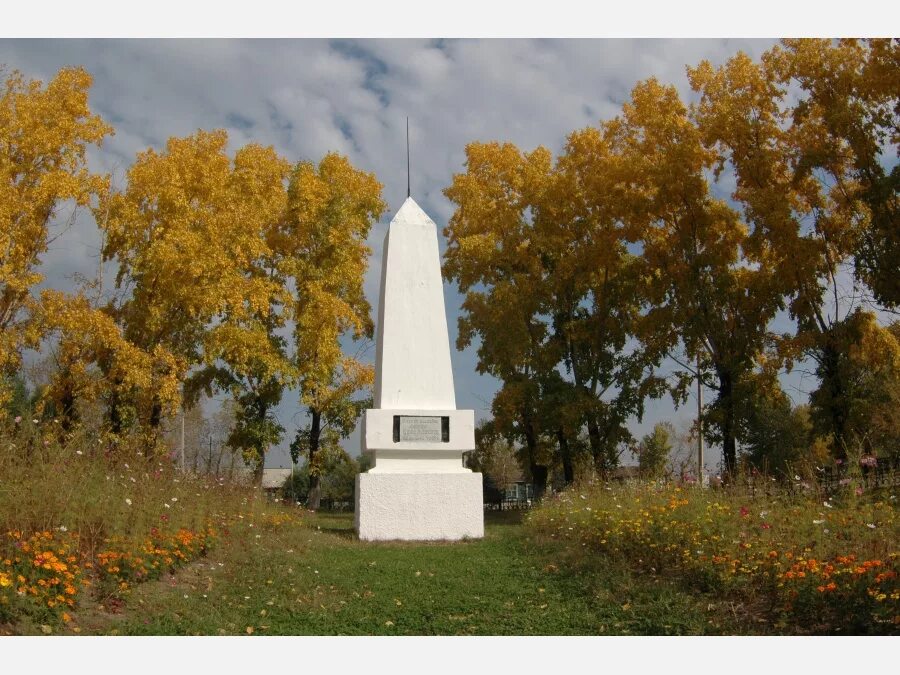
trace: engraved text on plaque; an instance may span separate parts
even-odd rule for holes
[[[406,416],[396,415],[394,419],[394,442],[431,442],[436,443],[449,442],[449,418],[441,416]]]

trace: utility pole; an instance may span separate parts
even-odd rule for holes
[[[697,414],[698,442],[698,452],[697,456],[698,464],[698,483],[701,488],[703,485],[703,474],[704,452],[702,414],[703,400],[699,351],[696,359],[697,371],[697,399],[698,403]]]
[[[408,199],[411,195],[410,182],[410,162],[409,139],[409,132],[408,115],[406,121],[406,135],[407,163],[408,185]]]

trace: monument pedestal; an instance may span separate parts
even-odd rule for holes
[[[356,492],[356,529],[361,540],[371,541],[384,540],[459,540],[465,538],[481,538],[484,534],[482,475],[477,472],[455,473],[366,473],[357,475]]]

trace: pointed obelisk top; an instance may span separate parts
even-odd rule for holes
[[[436,225],[433,220],[429,217],[413,198],[407,197],[401,207],[390,222],[389,229],[393,229],[396,226],[418,226],[435,228],[436,233]]]

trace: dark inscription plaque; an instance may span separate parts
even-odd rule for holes
[[[427,442],[432,443],[449,442],[449,416],[408,416],[394,415],[394,421],[393,438],[394,442]]]

